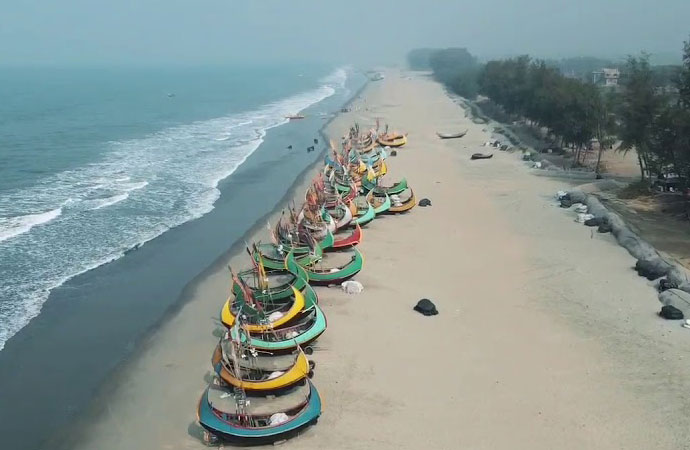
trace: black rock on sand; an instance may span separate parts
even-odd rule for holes
[[[433,302],[428,299],[421,299],[416,305],[413,309],[418,312],[426,316],[438,315],[438,311],[435,306]]]

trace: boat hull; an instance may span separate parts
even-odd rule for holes
[[[292,437],[311,425],[316,423],[321,413],[322,404],[320,394],[309,380],[311,391],[308,403],[296,416],[287,422],[273,427],[249,428],[231,424],[218,418],[213,412],[208,400],[208,388],[200,399],[197,411],[198,422],[204,429],[224,442],[242,445],[262,445],[269,444]]]
[[[362,230],[359,224],[355,224],[355,229],[352,234],[342,239],[335,241],[332,250],[339,250],[352,247],[360,243],[363,235]]]

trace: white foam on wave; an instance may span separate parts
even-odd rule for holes
[[[4,280],[1,286],[0,351],[7,340],[37,315],[52,290],[74,277],[121,257],[130,249],[139,247],[170,229],[210,212],[220,195],[219,183],[233,173],[263,143],[267,130],[289,122],[284,116],[299,112],[331,96],[344,86],[347,74],[342,68],[323,79],[317,88],[291,96],[250,111],[169,128],[144,138],[109,143],[110,149],[100,161],[44,179],[34,187],[0,196],[0,211],[40,210],[37,205],[58,205],[71,198],[62,219],[34,229],[27,228],[21,238],[9,233],[2,243],[2,255],[22,267],[14,279]],[[92,213],[125,201],[135,215],[124,213]],[[218,141],[213,138],[227,134],[232,129],[232,139]],[[56,217],[62,213],[60,209],[51,211]],[[51,216],[33,214],[44,219]]]
[[[101,199],[95,200],[92,202],[96,205],[90,208],[92,210],[98,210],[110,206],[114,205],[123,201],[130,197],[128,193],[124,193]]]
[[[0,218],[0,242],[4,241],[28,232],[33,228],[40,225],[45,224],[59,217],[62,213],[62,207],[45,212],[5,218]]]
[[[143,189],[144,187],[148,186],[149,182],[147,181],[141,181],[143,182],[138,182],[127,184],[129,185],[125,185],[121,188],[126,192],[131,192],[131,191]]]

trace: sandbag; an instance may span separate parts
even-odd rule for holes
[[[660,258],[657,258],[649,260],[638,260],[635,266],[635,270],[639,275],[644,277],[651,281],[665,276],[669,269],[669,264],[664,261]]]
[[[430,316],[439,314],[433,302],[428,299],[421,299],[416,305],[413,309],[418,312],[426,316]]]
[[[665,319],[670,320],[680,320],[684,319],[684,315],[682,311],[675,307],[671,305],[666,305],[661,308],[661,310],[658,315]]]
[[[659,294],[659,301],[664,305],[669,305],[674,307],[681,311],[685,316],[690,315],[690,293],[677,289],[669,289]]]
[[[671,289],[676,289],[678,288],[678,284],[668,280],[669,279],[661,279],[658,286],[658,291],[661,292]]]
[[[609,233],[613,230],[612,229],[611,225],[606,222],[601,221],[603,222],[599,225],[597,232],[598,230],[598,233]]]
[[[590,220],[594,218],[595,217],[591,214],[587,214],[582,213],[578,214],[575,220],[576,222],[580,223],[584,223],[588,220]]]
[[[563,207],[569,207],[575,203],[582,203],[588,206],[588,212],[603,220],[598,229],[600,233],[611,232],[619,244],[629,252],[635,259],[647,261],[643,265],[644,276],[650,279],[655,279],[665,275],[670,282],[678,286],[679,290],[690,293],[690,271],[676,263],[669,263],[660,255],[654,247],[642,239],[630,229],[621,217],[616,213],[607,209],[595,195],[587,195],[581,189],[570,191],[563,197],[566,201]]]
[[[595,217],[585,220],[584,225],[591,227],[600,226],[602,221],[601,218]]]

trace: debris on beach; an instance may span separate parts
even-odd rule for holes
[[[428,299],[421,299],[415,306],[413,309],[418,312],[426,316],[430,316],[437,315],[438,311],[435,306],[433,302]]]
[[[428,198],[424,198],[419,201],[419,206],[422,207],[432,206],[432,202]]]
[[[341,288],[345,293],[350,294],[358,294],[362,292],[364,288],[362,284],[360,282],[352,280],[349,280],[342,283],[341,284]]]

